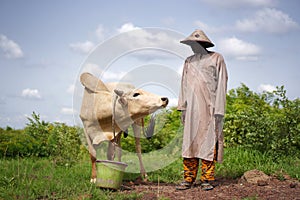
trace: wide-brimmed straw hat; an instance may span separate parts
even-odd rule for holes
[[[185,39],[181,41],[180,42],[187,45],[191,45],[192,43],[196,41],[196,42],[200,42],[205,48],[211,47],[215,46],[214,45],[202,30],[195,30],[192,34]]]

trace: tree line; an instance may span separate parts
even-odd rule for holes
[[[230,90],[227,95],[226,114],[224,120],[224,126],[225,148],[240,146],[245,148],[258,150],[270,154],[276,159],[283,155],[300,155],[300,98],[292,100],[287,98],[286,91],[282,85],[272,92],[257,93],[250,90],[244,83],[238,88]],[[16,130],[10,127],[0,128],[0,158],[6,158],[19,156],[24,157],[34,156],[39,157],[50,157],[56,163],[65,165],[73,163],[82,158],[82,154],[88,153],[85,147],[84,135],[82,128],[68,126],[64,123],[48,122],[41,120],[39,115],[33,112],[32,116],[28,118],[28,122],[23,130]],[[157,132],[151,139],[141,138],[142,152],[148,152],[163,148],[175,139],[181,139],[183,128],[180,119],[180,112],[174,108],[170,108],[157,114],[156,125]],[[134,137],[129,133],[129,137],[122,139],[122,148],[129,151],[135,152]],[[146,124],[149,119],[147,117]]]

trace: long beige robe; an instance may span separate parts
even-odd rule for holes
[[[222,119],[225,113],[226,95],[228,77],[227,72],[226,65],[222,56],[215,52],[210,52],[207,54],[195,54],[186,59],[183,71],[181,83],[181,87],[177,110],[186,111],[182,150],[182,157],[191,158],[198,158],[212,161],[214,157],[214,150],[217,143],[217,162],[223,162],[223,147],[224,141],[222,127]]]

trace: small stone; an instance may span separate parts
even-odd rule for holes
[[[267,185],[270,179],[271,178],[264,173],[265,172],[263,172],[255,169],[253,170],[252,170],[245,172],[241,179],[242,183],[241,181],[242,184],[244,181],[251,184],[261,184],[259,183],[257,182],[262,181],[261,183],[263,185]]]
[[[264,186],[268,185],[267,181],[262,180],[258,180],[257,183],[258,186]]]
[[[290,184],[290,188],[296,188],[297,184],[298,183],[293,182],[291,183]]]

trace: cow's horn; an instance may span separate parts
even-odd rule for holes
[[[115,89],[114,91],[117,95],[121,97],[122,95],[123,97],[124,92],[121,90]]]

